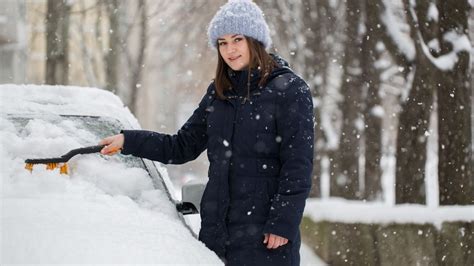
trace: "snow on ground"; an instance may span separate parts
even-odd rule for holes
[[[327,265],[324,261],[317,256],[311,249],[310,247],[303,243],[302,244],[300,250],[300,258],[301,262],[300,265],[305,266],[323,266]]]
[[[73,263],[102,264],[146,264],[202,264],[223,265],[216,255],[195,239],[179,218],[165,190],[155,189],[148,174],[143,168],[126,166],[118,156],[106,157],[97,154],[76,156],[71,161],[70,175],[61,175],[58,169],[49,172],[43,165],[36,165],[31,173],[24,169],[25,158],[52,157],[59,156],[71,149],[86,145],[95,145],[100,139],[95,133],[80,125],[77,120],[57,117],[43,119],[41,115],[67,113],[112,116],[132,124],[136,121],[113,94],[95,89],[62,87],[0,85],[1,110],[0,115],[0,152],[1,240],[0,265],[21,263],[32,264],[69,264]],[[7,113],[35,115],[33,119],[25,120],[25,125],[16,124]]]
[[[442,222],[455,221],[474,221],[474,206],[470,205],[464,206],[448,206],[432,207],[415,204],[403,204],[394,206],[390,206],[382,202],[367,202],[355,201],[334,198],[325,200],[311,199],[307,200],[304,215],[309,217],[314,221],[329,221],[349,223],[380,223],[384,224],[393,223],[408,223],[421,224],[428,223],[433,224],[440,229]]]

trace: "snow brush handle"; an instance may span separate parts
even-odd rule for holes
[[[25,160],[25,163],[30,164],[38,164],[59,163],[64,163],[66,162],[74,156],[76,155],[83,154],[88,154],[100,152],[105,146],[106,145],[98,145],[96,146],[92,146],[80,148],[72,150],[65,154],[60,157],[53,158],[35,159],[29,159]]]
[[[95,145],[97,146],[92,146],[80,148],[72,150],[66,154],[61,157],[69,157],[80,154],[88,154],[100,152],[106,145]],[[73,155],[71,156],[69,155]]]
[[[101,151],[106,145],[98,145],[94,146],[90,146],[76,149],[70,151],[61,157],[63,160],[67,161],[73,157],[74,156],[80,154],[86,154],[97,153]]]
[[[85,147],[74,150],[72,151],[77,151],[79,155],[80,154],[83,154],[96,153],[101,151],[106,145],[96,145],[98,146],[93,146]]]

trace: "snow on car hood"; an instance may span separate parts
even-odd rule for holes
[[[79,114],[100,115],[131,120],[119,99],[112,94],[95,89],[62,87],[1,85],[0,90],[1,108],[0,117],[0,151],[1,241],[0,264],[24,263],[29,264],[49,263],[71,264],[82,263],[97,264],[101,263],[116,264],[131,263],[172,264],[222,264],[215,254],[194,238],[178,217],[173,204],[163,190],[155,189],[147,172],[142,167],[127,164],[118,156],[104,156],[97,154],[75,156],[70,161],[70,175],[61,175],[58,169],[52,171],[46,170],[44,165],[35,165],[32,174],[24,168],[24,160],[28,158],[53,157],[59,156],[71,149],[98,142],[101,137],[81,126],[79,120],[56,116],[64,112]],[[35,114],[24,120],[14,120],[25,114]],[[101,103],[102,108],[90,102]]]

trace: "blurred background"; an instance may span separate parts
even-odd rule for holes
[[[473,0],[367,0],[357,1],[335,0],[255,0],[265,14],[274,43],[271,52],[279,54],[288,60],[293,69],[307,81],[311,88],[315,107],[315,156],[311,197],[318,200],[342,199],[367,204],[374,202],[390,207],[405,204],[434,208],[474,204],[473,142],[473,50],[474,24]],[[144,129],[174,134],[192,113],[213,77],[217,60],[216,51],[207,46],[207,25],[224,0],[134,0],[0,0],[0,83],[75,85],[100,88],[117,94],[138,119]],[[331,234],[346,227],[325,227],[320,224],[312,230],[321,236],[325,233],[325,241],[313,242],[312,248],[324,259],[335,264],[350,261],[354,264],[389,261],[395,258],[352,251],[356,236],[347,236],[336,243],[350,247],[338,253],[328,245]],[[194,178],[207,178],[208,163],[204,153],[196,161],[180,166],[168,166],[170,176],[177,187]],[[465,244],[461,250],[454,251],[448,258],[460,258],[462,264],[474,261],[474,223],[465,221],[453,227],[454,232],[464,230],[461,238],[447,242]],[[432,253],[418,252],[413,261],[447,263],[436,251],[448,245],[436,234]]]

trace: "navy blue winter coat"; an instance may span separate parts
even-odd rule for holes
[[[227,100],[221,100],[217,96],[212,82],[196,110],[176,135],[169,135],[148,131],[124,131],[125,141],[122,153],[147,158],[165,163],[181,164],[196,158],[206,149],[210,163],[209,178],[201,203],[201,228],[199,239],[226,261],[227,265],[299,265],[300,232],[299,228],[306,199],[310,191],[313,154],[313,111],[312,98],[307,84],[291,70],[281,58],[274,57],[279,65],[272,73],[265,87],[258,87],[260,76],[257,71],[253,71],[250,86],[250,100],[242,101],[247,94],[247,71],[229,72],[233,87],[231,91],[226,91]],[[263,243],[264,233],[271,233],[289,239],[289,243],[271,251]]]

